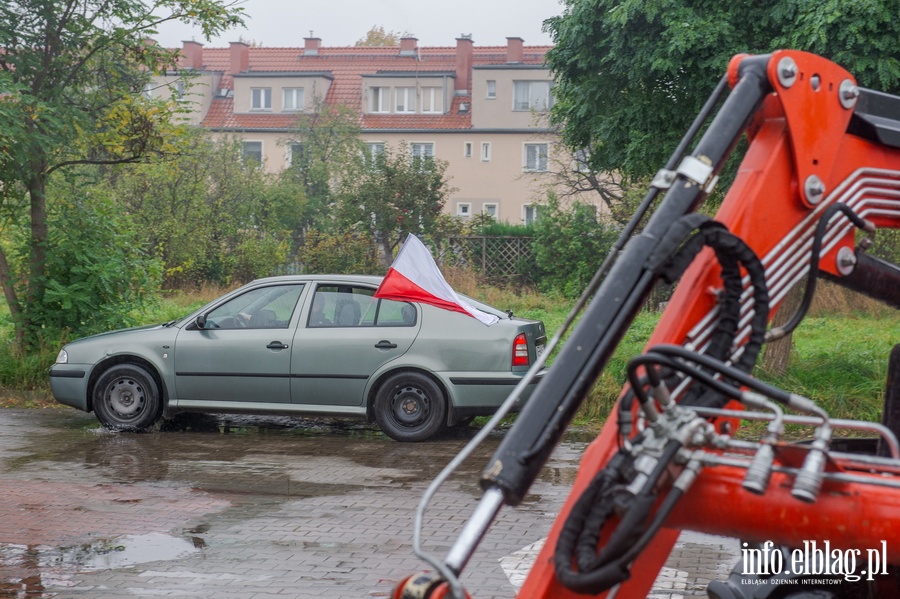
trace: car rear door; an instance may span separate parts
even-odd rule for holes
[[[174,354],[176,394],[179,402],[241,402],[290,403],[290,346],[293,334],[292,316],[304,286],[301,282],[257,287],[228,300],[216,307],[206,315],[206,324],[203,330],[192,324],[184,328],[178,335]]]
[[[296,404],[348,406],[359,406],[364,402],[363,393],[372,374],[384,364],[401,356],[409,349],[421,326],[420,314],[415,304],[374,298],[375,288],[365,285],[341,283],[319,283],[313,293],[308,294],[301,320],[294,337],[291,358],[291,400]]]

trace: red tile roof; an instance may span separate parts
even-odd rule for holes
[[[455,73],[457,69],[457,47],[418,47],[415,53],[400,54],[399,47],[319,47],[316,54],[306,55],[303,48],[251,47],[247,47],[249,70],[241,73],[328,73],[334,78],[324,101],[328,104],[343,105],[362,113],[362,77],[369,75],[406,72],[435,73]],[[464,96],[454,96],[450,112],[445,114],[362,114],[361,125],[365,130],[387,130],[464,129],[472,127],[469,112],[459,113],[459,103],[471,101]],[[231,129],[283,129],[292,127],[296,121],[296,114],[234,114],[232,98],[216,97],[203,123],[203,127]],[[223,73],[220,88],[233,89],[233,78],[230,74],[232,48],[202,48],[202,70]],[[471,51],[471,66],[507,65],[507,48],[502,46],[473,47]],[[521,65],[541,66],[549,46],[524,46]]]

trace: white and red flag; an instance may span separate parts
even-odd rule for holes
[[[403,301],[414,301],[469,315],[489,326],[500,320],[497,316],[487,313],[472,306],[460,298],[447,283],[426,246],[414,234],[409,234],[401,249],[376,292],[374,297]]]

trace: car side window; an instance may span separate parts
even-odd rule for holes
[[[383,327],[414,326],[417,321],[417,311],[414,305],[408,302],[403,302],[385,299],[381,299],[377,311],[376,326]]]
[[[374,298],[374,288],[348,285],[328,284],[318,286],[314,295],[307,326],[311,328],[328,327],[415,326],[418,315],[415,308],[411,303]]]
[[[289,285],[278,285],[253,289],[227,301],[207,314],[207,323],[205,328],[234,329],[287,328],[304,284],[291,284]]]

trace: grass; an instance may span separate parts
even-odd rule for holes
[[[812,313],[794,333],[790,365],[784,375],[776,376],[757,371],[759,377],[784,389],[815,399],[834,417],[879,420],[884,393],[888,355],[894,344],[900,342],[900,321],[894,312],[857,301],[849,301],[841,295],[826,291]],[[46,373],[62,344],[58,341],[49,341],[41,351],[24,356],[13,351],[11,342],[0,343],[0,407],[47,407],[56,405],[50,396]],[[451,270],[446,273],[448,281],[458,291],[502,309],[510,309],[518,316],[543,320],[550,336],[562,326],[573,302],[562,297],[536,293],[532,290],[480,286],[472,273]],[[658,320],[658,313],[644,312],[637,317],[576,417],[579,426],[599,427],[610,412],[624,382],[627,362],[642,351]],[[183,316],[226,291],[220,288],[208,288],[190,292],[172,292],[165,295],[154,312],[141,316],[145,322],[162,322]],[[0,328],[0,339],[11,339],[11,328]]]

